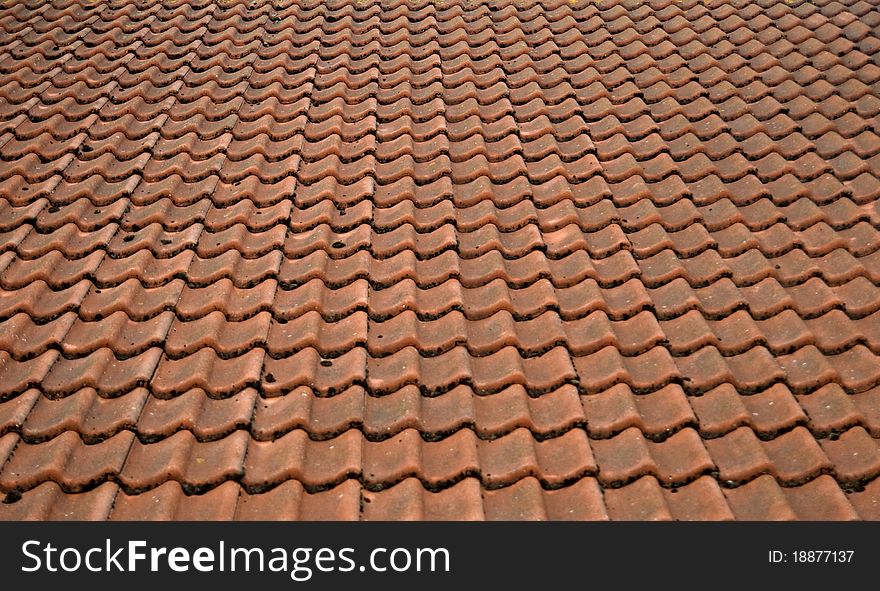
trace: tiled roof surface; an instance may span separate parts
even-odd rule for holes
[[[205,0],[81,2],[32,0],[0,9],[0,506],[0,518],[420,519],[880,519],[880,130],[880,11],[877,0],[651,0],[545,2]]]

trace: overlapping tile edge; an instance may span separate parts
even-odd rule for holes
[[[195,2],[23,2],[0,10],[0,486],[2,519],[880,519],[880,235],[880,138],[880,12],[875,2],[729,1],[289,2],[203,0]]]

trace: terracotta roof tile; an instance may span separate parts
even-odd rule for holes
[[[233,519],[238,497],[238,490],[235,484],[228,482],[200,496],[187,496],[176,482],[170,481],[158,487],[148,490],[136,495],[129,495],[122,491],[118,492],[109,518],[116,520],[212,520]]]
[[[45,482],[27,493],[26,498],[23,494],[21,499],[13,503],[0,504],[0,516],[5,520],[48,520],[63,521],[67,520],[84,521],[107,520],[117,495],[117,488],[112,482],[105,482],[86,492],[72,494],[64,491],[56,482]]]
[[[533,2],[414,4],[408,1],[194,3],[169,0],[140,6],[110,2],[99,15],[64,1],[0,13],[0,17],[0,240],[0,519],[807,519],[879,519],[880,356],[880,163],[877,16],[872,2],[729,4]]]
[[[118,473],[125,460],[134,438],[132,432],[124,432],[100,443],[89,445],[85,444],[74,431],[65,431],[60,435],[43,443],[32,444],[20,440],[11,458],[7,460],[0,475],[0,485],[7,489],[16,489],[27,490],[43,482],[52,481],[69,491],[81,490],[96,482],[103,480],[109,475]]]

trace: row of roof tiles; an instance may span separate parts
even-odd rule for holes
[[[0,505],[0,516],[7,519],[96,520],[108,519],[119,520],[167,519],[186,520],[358,520],[440,520],[457,519],[480,520],[573,520],[730,520],[878,520],[877,480],[862,493],[843,494],[829,475],[822,475],[799,487],[781,487],[770,475],[764,475],[738,488],[722,489],[713,478],[704,475],[688,485],[673,489],[662,488],[655,476],[647,475],[619,489],[602,489],[593,477],[586,476],[563,489],[546,490],[535,477],[526,477],[509,487],[485,491],[477,478],[466,477],[450,488],[437,492],[427,491],[416,478],[408,478],[390,488],[379,491],[363,490],[358,481],[350,479],[326,491],[310,493],[296,480],[290,480],[262,494],[251,494],[230,480],[202,495],[187,495],[177,482],[168,482],[142,494],[130,495],[109,481],[87,493],[67,494],[51,481],[38,486],[14,504]]]
[[[18,433],[26,443],[41,443],[69,431],[78,434],[86,444],[98,443],[124,430],[132,430],[145,444],[160,440],[186,429],[199,441],[214,441],[241,429],[258,441],[270,441],[299,428],[316,440],[330,440],[354,426],[370,441],[382,441],[411,428],[432,442],[464,429],[471,429],[482,439],[497,438],[518,429],[528,429],[539,441],[582,427],[591,439],[605,439],[635,428],[651,441],[661,442],[684,428],[694,429],[707,441],[747,426],[760,440],[776,437],[802,425],[817,439],[831,438],[858,426],[875,438],[880,434],[879,388],[850,395],[834,382],[808,394],[794,394],[781,383],[751,395],[741,395],[729,384],[723,384],[699,396],[688,396],[680,385],[671,384],[651,393],[636,394],[623,383],[593,394],[580,394],[574,385],[566,385],[534,398],[523,387],[515,384],[492,395],[479,395],[467,386],[458,386],[441,395],[426,398],[414,384],[378,397],[355,385],[329,398],[303,385],[284,396],[261,397],[255,388],[246,388],[228,397],[211,397],[202,389],[192,389],[170,398],[158,398],[142,387],[113,398],[103,397],[90,387],[60,398],[47,398],[36,388],[0,403],[0,433]]]
[[[385,440],[370,442],[359,430],[349,429],[328,440],[312,441],[307,432],[296,428],[269,441],[254,440],[242,429],[217,440],[200,442],[186,429],[152,443],[142,443],[127,429],[96,444],[83,444],[77,434],[68,430],[44,443],[26,443],[15,432],[3,436],[1,449],[9,456],[0,475],[0,487],[25,492],[45,481],[56,482],[69,492],[88,490],[111,477],[128,491],[141,492],[173,479],[192,492],[202,492],[233,478],[250,490],[258,492],[293,478],[314,492],[335,486],[349,477],[359,477],[368,489],[381,490],[414,475],[429,489],[440,490],[468,476],[477,476],[487,490],[504,487],[532,475],[549,489],[561,488],[586,475],[595,475],[603,486],[617,488],[650,473],[668,488],[684,485],[707,473],[729,487],[749,482],[763,474],[771,474],[784,486],[796,486],[829,472],[843,488],[858,488],[880,474],[880,450],[875,439],[861,427],[854,427],[830,438],[817,440],[802,426],[762,442],[748,426],[719,437],[705,440],[692,427],[685,427],[657,443],[648,439],[635,427],[607,439],[589,440],[585,431],[577,427],[542,440],[523,427],[492,439],[480,439],[471,429],[460,429],[443,439],[425,442],[419,432],[409,428]]]

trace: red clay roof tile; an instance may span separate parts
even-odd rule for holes
[[[880,154],[876,11],[870,2],[775,4],[580,3],[414,4],[406,0],[359,3],[296,1],[279,4],[170,0],[142,6],[111,2],[99,16],[59,2],[0,16],[0,183],[0,519],[879,519],[880,307]]]

